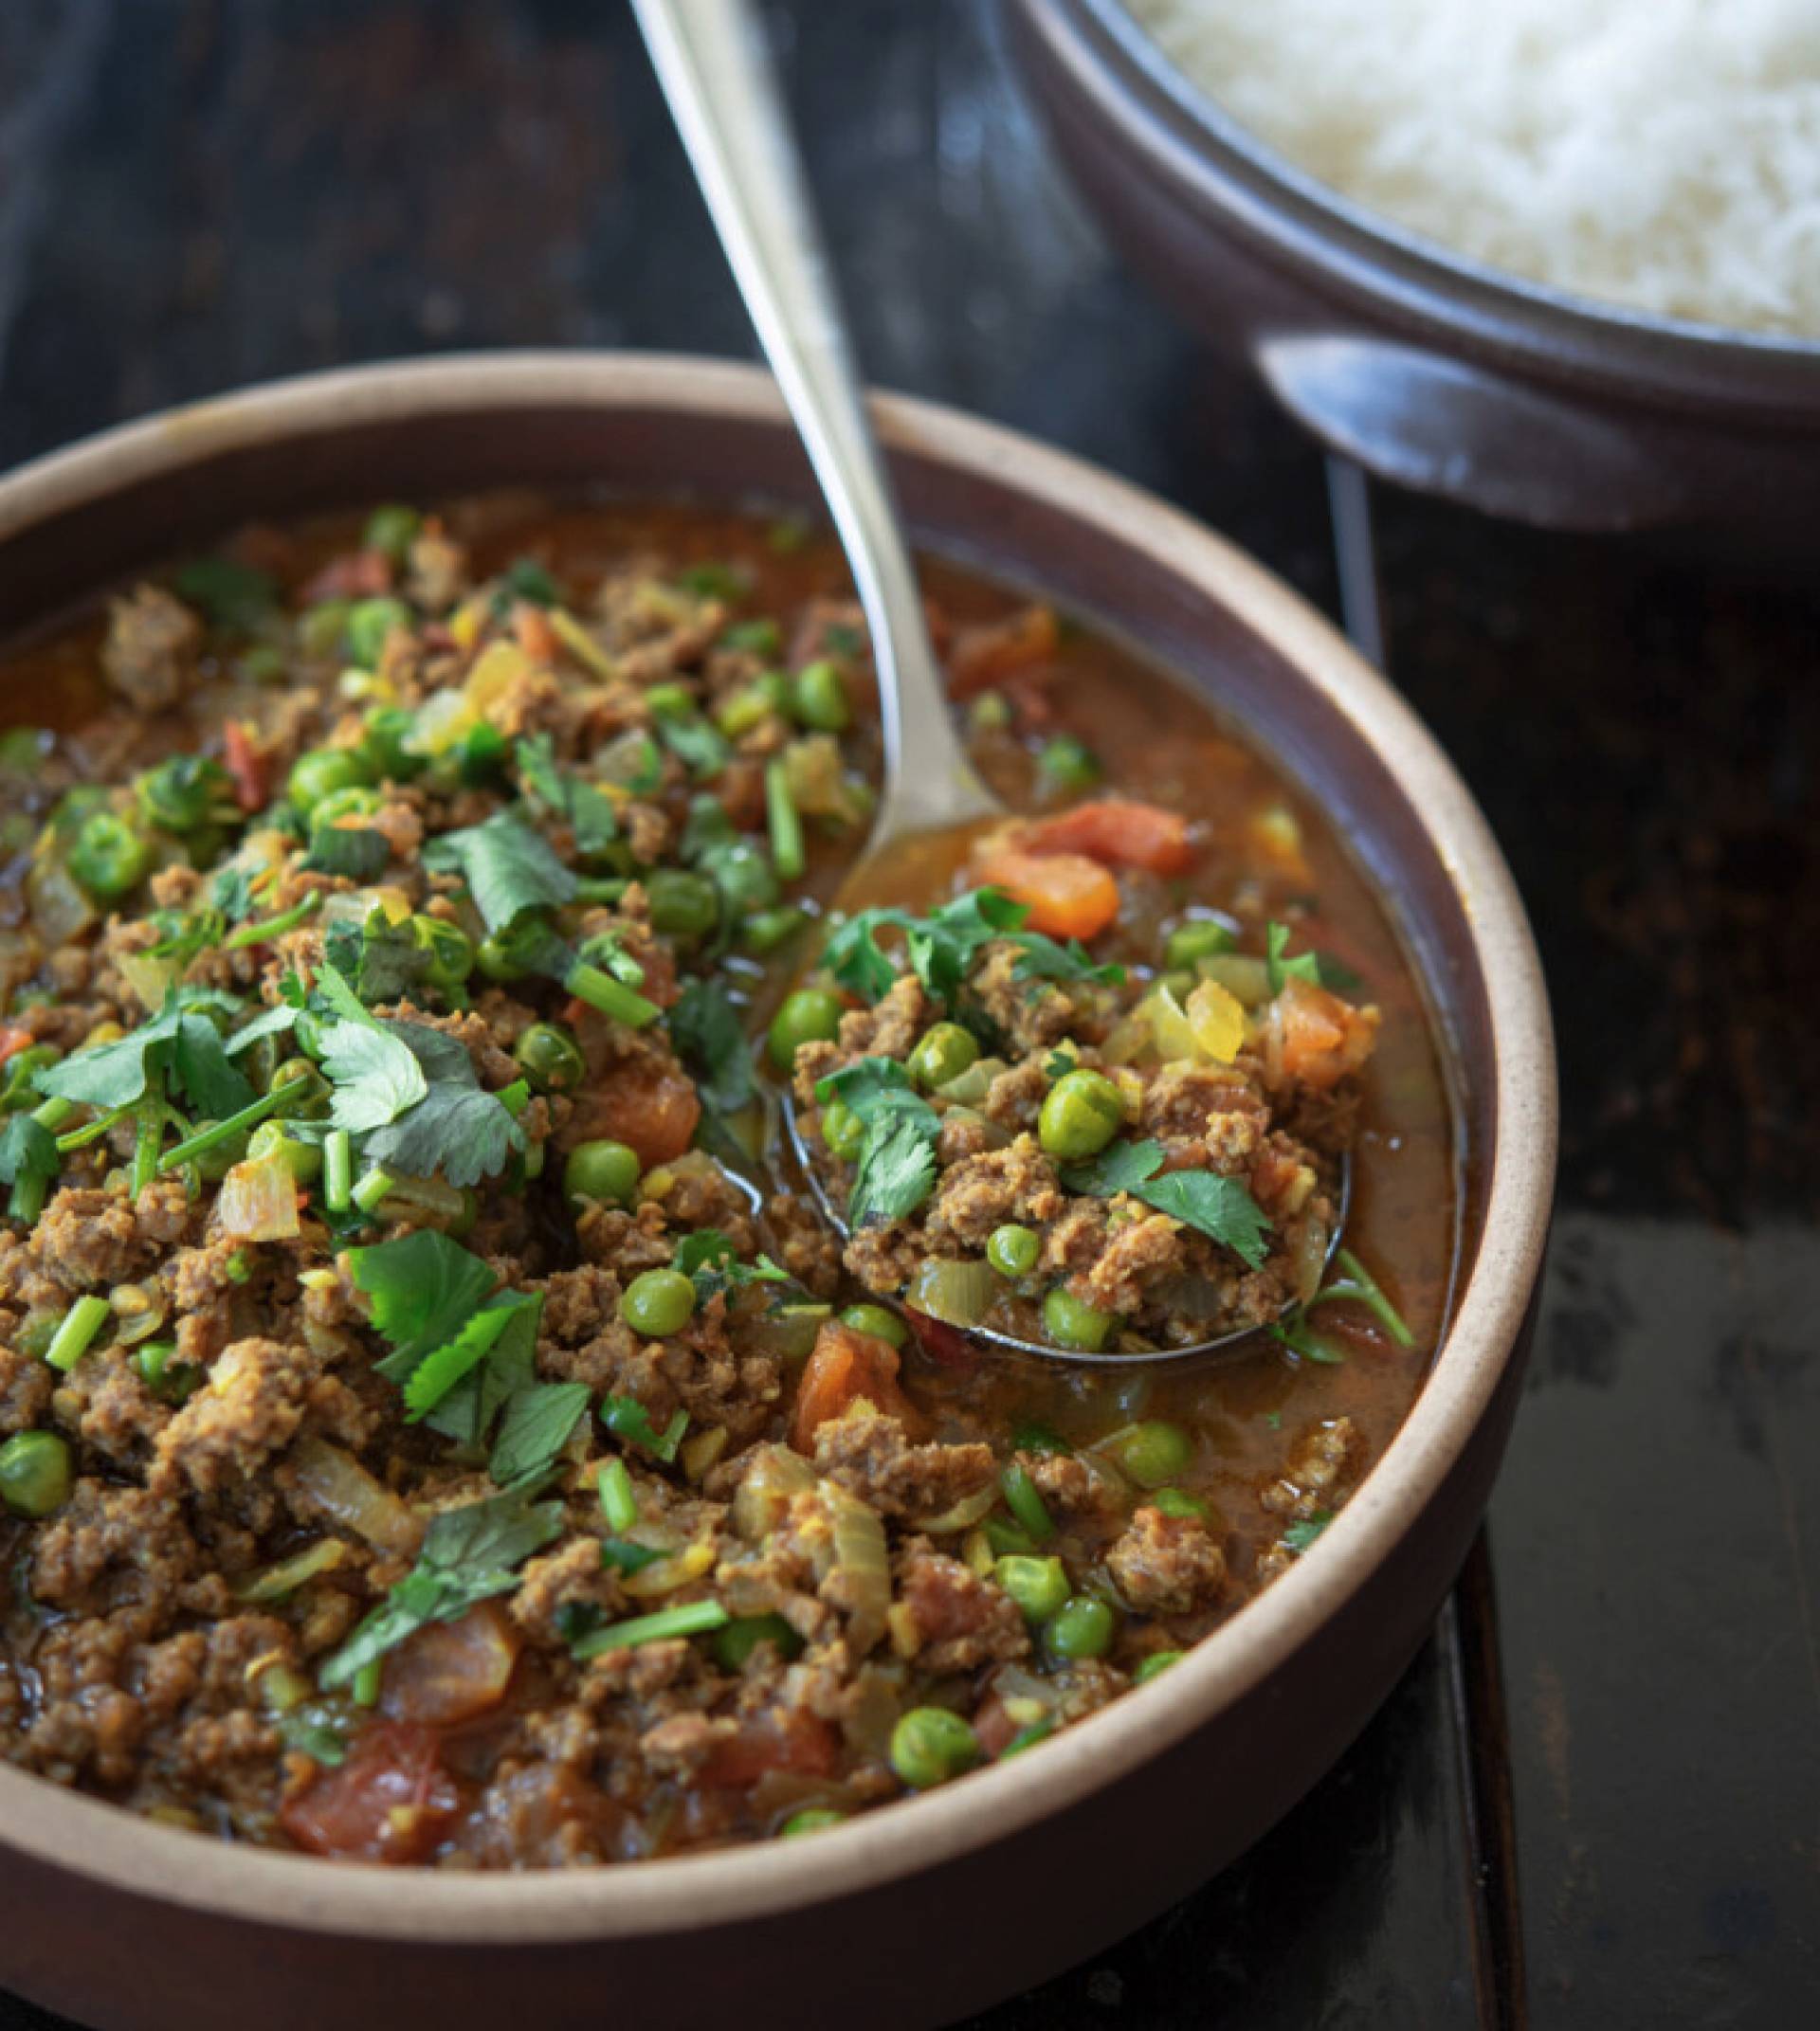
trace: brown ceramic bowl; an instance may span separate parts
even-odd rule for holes
[[[1540,1268],[1555,1163],[1556,1100],[1548,1005],[1523,913],[1483,819],[1433,741],[1392,690],[1293,593],[1213,535],[1147,496],[1028,440],[927,405],[890,399],[879,410],[908,513],[922,539],[1094,613],[1213,695],[1328,804],[1392,899],[1454,1046],[1473,1170],[1457,1314],[1429,1380],[1390,1451],[1303,1562],[1167,1675],[1028,1756],[807,1841],[587,1872],[466,1877],[379,1869],[239,1848],[156,1825],[0,1766],[0,1984],[98,2025],[242,2031],[249,2022],[460,2027],[637,2018],[651,2023],[801,2023],[806,1997],[821,2022],[928,2025],[1028,1985],[1118,1937],[1237,1855],[1315,1782],[1359,1730],[1421,1642],[1483,1512],[1517,1397],[1526,1320]],[[0,480],[0,635],[118,573],[260,515],[513,481],[809,501],[806,467],[767,378],[745,367],[646,357],[550,354],[389,366],[296,380],[131,425]]]
[[[1573,529],[1629,529],[1702,523],[1775,531],[1805,523],[1820,501],[1820,345],[1658,318],[1570,297],[1458,257],[1338,196],[1250,135],[1165,60],[1119,0],[1009,0],[1013,45],[1061,153],[1121,254],[1212,336],[1248,354],[1284,406],[1331,445],[1384,477],[1522,520]]]

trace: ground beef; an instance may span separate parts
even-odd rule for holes
[[[823,1424],[816,1432],[815,1461],[818,1470],[854,1492],[883,1516],[928,1521],[992,1482],[997,1465],[991,1447],[979,1442],[957,1445],[911,1443],[897,1418],[857,1411]]]
[[[985,1663],[1006,1661],[1028,1654],[1029,1641],[1022,1615],[1010,1598],[958,1560],[915,1544],[902,1560],[898,1587],[916,1641],[911,1654],[920,1669],[936,1673],[972,1670]]]
[[[146,712],[160,712],[175,705],[193,680],[206,632],[198,616],[171,594],[153,585],[141,584],[132,593],[111,602],[107,633],[101,654],[101,667],[108,683],[134,707]]]
[[[1107,1554],[1107,1568],[1129,1605],[1143,1614],[1183,1615],[1215,1599],[1226,1582],[1226,1563],[1223,1553],[1197,1519],[1167,1515],[1148,1505],[1138,1510],[1130,1525]]]
[[[1285,1473],[1263,1492],[1260,1499],[1264,1507],[1286,1522],[1311,1520],[1318,1513],[1337,1507],[1359,1441],[1351,1418],[1342,1416],[1314,1426],[1291,1457]]]
[[[213,1365],[208,1385],[169,1422],[158,1438],[148,1484],[155,1492],[174,1493],[186,1485],[207,1495],[252,1478],[270,1457],[287,1444],[299,1428],[323,1375],[323,1359],[306,1346],[249,1337],[230,1344]]]

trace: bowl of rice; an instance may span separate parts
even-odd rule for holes
[[[1820,8],[1798,0],[1502,0],[1493,9],[1447,0],[1009,0],[1014,47],[1063,156],[1121,254],[1212,336],[1248,355],[1283,404],[1326,443],[1383,477],[1530,522],[1583,530],[1715,524],[1785,528],[1820,505]]]

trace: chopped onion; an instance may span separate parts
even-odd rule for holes
[[[891,1598],[889,1558],[883,1524],[873,1510],[836,1483],[823,1482],[822,1493],[832,1529],[835,1570],[825,1585],[824,1597],[848,1614],[848,1643],[854,1656],[867,1652],[884,1632]]]
[[[1244,1006],[1229,990],[1213,980],[1201,981],[1190,994],[1185,1010],[1196,1046],[1203,1057],[1218,1063],[1229,1064],[1236,1059],[1246,1040],[1247,1021]]]
[[[413,1556],[421,1545],[425,1528],[423,1519],[347,1452],[312,1434],[297,1440],[290,1455],[298,1484],[333,1521],[347,1528],[374,1547],[399,1556]]]
[[[25,884],[35,928],[46,948],[53,949],[72,938],[97,921],[99,916],[84,892],[68,871],[61,847],[47,833],[34,851]]]
[[[986,1316],[1000,1288],[1000,1278],[985,1261],[928,1258],[919,1265],[904,1294],[910,1306],[942,1322],[960,1327],[976,1325]]]
[[[214,1216],[221,1239],[260,1242],[296,1238],[300,1232],[297,1184],[282,1147],[234,1165],[222,1181]]]
[[[178,970],[170,959],[156,959],[139,952],[121,954],[117,962],[119,970],[142,1006],[149,1012],[155,1012],[162,1008],[169,989],[176,983]]]
[[[703,1577],[717,1563],[711,1540],[702,1539],[692,1543],[682,1550],[623,1577],[624,1589],[628,1595],[640,1600],[658,1598]]]
[[[232,1590],[237,1600],[250,1604],[264,1604],[282,1601],[312,1579],[339,1568],[348,1557],[348,1547],[338,1538],[323,1538],[297,1552],[234,1583]]]
[[[995,1504],[999,1495],[998,1484],[993,1480],[973,1495],[962,1498],[936,1517],[916,1522],[913,1528],[933,1535],[952,1534],[967,1530],[983,1519]]]
[[[734,1527],[745,1541],[757,1544],[781,1520],[793,1496],[815,1488],[816,1477],[807,1462],[791,1449],[778,1443],[756,1448],[733,1502]]]

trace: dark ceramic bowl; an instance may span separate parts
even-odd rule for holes
[[[806,1841],[591,1871],[465,1876],[380,1869],[234,1847],[155,1824],[0,1766],[0,1985],[105,2027],[241,2031],[249,2023],[471,2027],[624,2020],[664,2024],[855,2022],[880,2027],[937,2022],[1031,1983],[1119,1936],[1239,1853],[1312,1785],[1359,1730],[1421,1642],[1481,1517],[1518,1394],[1525,1323],[1541,1264],[1555,1161],[1556,1098],[1548,1005],[1522,910],[1483,821],[1434,742],[1387,684],[1295,595],[1216,537],[1132,488],[1020,437],[921,404],[887,400],[878,417],[919,536],[1097,615],[1215,696],[1331,809],[1391,899],[1452,1043],[1472,1163],[1457,1313],[1421,1397],[1385,1457],[1304,1561],[1168,1674],[1028,1755]],[[648,358],[550,354],[389,366],[285,383],[135,424],[0,480],[0,635],[117,575],[252,517],[509,482],[809,501],[807,468],[767,378],[747,367]]]
[[[1460,258],[1343,199],[1276,154],[1173,67],[1118,0],[1008,0],[1013,45],[1061,153],[1121,254],[1212,336],[1248,355],[1284,406],[1326,443],[1381,476],[1520,520],[1586,531],[1709,524],[1780,532],[1804,523],[1820,504],[1820,345],[1656,318],[1567,296]]]

